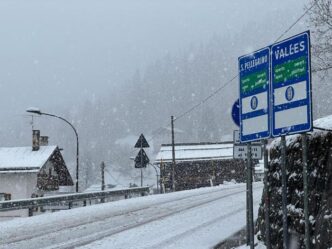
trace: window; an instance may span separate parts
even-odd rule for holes
[[[11,194],[9,193],[0,193],[0,201],[6,201],[11,200]]]

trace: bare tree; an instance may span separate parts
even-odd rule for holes
[[[332,0],[312,0],[310,3],[315,5],[309,12],[309,23],[312,34],[314,39],[312,50],[314,67],[314,71],[321,71],[325,75],[327,74],[328,70],[332,68]]]

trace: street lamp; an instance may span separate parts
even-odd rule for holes
[[[62,117],[55,115],[47,113],[41,112],[40,109],[36,108],[30,108],[26,110],[27,112],[35,114],[49,116],[57,118],[62,120],[68,124],[74,130],[76,137],[76,192],[78,192],[79,174],[79,141],[78,134],[74,126],[68,121]]]
[[[159,194],[160,193],[159,188],[159,178],[157,177],[159,177],[157,168],[156,167],[156,166],[150,163],[148,164],[151,165],[154,169],[156,173],[157,183],[157,193]]]

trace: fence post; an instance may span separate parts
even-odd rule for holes
[[[29,208],[28,211],[28,215],[29,217],[33,216],[33,208]]]

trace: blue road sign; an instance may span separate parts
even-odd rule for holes
[[[270,137],[270,120],[269,116],[270,110],[270,48],[267,47],[245,56],[239,57],[239,69],[240,75],[239,79],[240,103],[240,135],[241,142],[247,142],[254,141]]]
[[[310,33],[308,31],[295,36],[275,44],[271,45],[271,78],[272,100],[272,135],[276,137],[289,134],[304,132],[312,130],[312,114],[311,91],[310,58]]]
[[[232,109],[232,118],[234,122],[237,126],[240,126],[239,108],[239,99],[237,99],[234,103]]]

